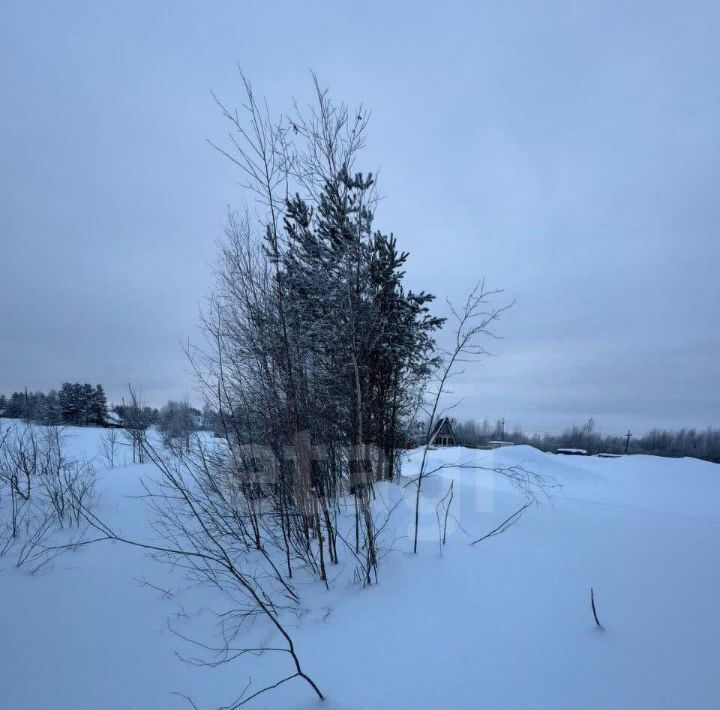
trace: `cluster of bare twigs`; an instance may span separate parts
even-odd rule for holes
[[[15,551],[17,566],[29,566],[35,571],[52,559],[45,542],[51,531],[66,527],[80,528],[83,523],[85,510],[92,508],[95,502],[95,479],[92,462],[67,458],[63,451],[61,430],[57,427],[39,427],[27,424],[16,424],[7,428],[0,438],[0,556]]]
[[[326,584],[329,566],[337,563],[342,546],[357,560],[364,585],[378,581],[379,529],[373,510],[377,482],[397,475],[405,420],[435,362],[432,333],[443,322],[428,313],[429,294],[407,292],[402,284],[405,253],[398,252],[395,240],[372,227],[377,196],[373,175],[356,172],[356,158],[363,147],[369,115],[362,106],[352,112],[343,104],[335,104],[315,80],[315,101],[306,109],[297,108],[292,118],[272,119],[267,104],[258,101],[248,81],[243,77],[246,98],[243,111],[230,110],[216,98],[231,128],[229,148],[215,147],[241,170],[247,191],[254,199],[255,215],[230,216],[217,271],[217,285],[203,319],[208,345],[190,353],[211,404],[221,417],[220,435],[228,442],[228,465],[251,509],[260,499],[272,502],[288,579],[293,577],[293,558],[298,559]],[[350,537],[336,525],[340,508],[350,499],[356,521]],[[253,522],[252,531],[259,543],[262,530]],[[272,461],[259,475],[256,463]]]
[[[428,454],[431,444],[431,434],[438,421],[448,409],[442,406],[447,397],[452,380],[462,373],[464,364],[475,361],[488,353],[484,345],[484,339],[495,337],[491,329],[492,325],[511,307],[512,303],[500,306],[493,306],[493,299],[502,291],[486,289],[484,281],[480,281],[471,291],[460,309],[448,303],[454,319],[454,338],[451,346],[442,352],[439,364],[433,373],[421,407],[427,416],[427,426],[424,445],[418,474],[414,479],[416,487],[413,552],[417,554],[421,495],[423,481],[439,469],[428,470]]]
[[[231,607],[219,617],[220,644],[203,644],[175,631],[183,640],[192,642],[203,651],[202,658],[186,658],[189,662],[213,667],[236,660],[245,655],[279,654],[288,656],[291,673],[276,683],[251,693],[251,684],[229,707],[236,708],[280,684],[296,679],[304,680],[320,698],[320,690],[302,666],[286,621],[299,611],[300,596],[296,588],[296,580],[320,579],[329,584],[319,547],[325,545],[328,566],[340,563],[344,557],[357,565],[356,579],[363,584],[373,571],[368,565],[378,563],[362,551],[364,529],[357,530],[354,497],[347,484],[325,500],[326,512],[321,511],[314,491],[304,491],[304,508],[293,503],[283,489],[284,477],[299,476],[297,461],[278,462],[257,446],[236,446],[223,437],[212,439],[202,434],[192,436],[190,446],[181,454],[154,444],[155,436],[146,436],[143,446],[145,460],[153,464],[161,476],[145,480],[143,497],[153,510],[152,521],[161,543],[130,538],[114,529],[90,510],[83,509],[84,520],[97,534],[64,547],[68,549],[105,540],[120,541],[149,551],[158,559],[184,571],[191,580],[220,589]],[[379,490],[373,503],[373,542],[379,558],[389,549],[383,546],[383,536],[395,510],[403,500],[385,501]],[[271,645],[250,646],[242,644],[243,632],[258,619],[265,619],[279,633],[279,641]],[[333,543],[320,538],[327,529],[334,533]],[[332,517],[318,531],[318,515]]]

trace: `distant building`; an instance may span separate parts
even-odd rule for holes
[[[558,448],[556,451],[557,454],[568,455],[576,455],[587,456],[588,454],[587,450],[578,448]]]
[[[513,442],[497,440],[489,441],[487,445],[488,448],[493,449],[511,446],[515,445]]]
[[[123,428],[124,424],[121,417],[117,412],[113,411],[108,411],[105,415],[103,424],[107,427],[116,428]]]
[[[430,446],[448,447],[457,445],[456,439],[453,431],[450,419],[446,417],[441,417],[437,422],[430,437],[428,444]]]

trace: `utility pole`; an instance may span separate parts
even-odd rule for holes
[[[629,444],[630,439],[632,435],[629,429],[628,430],[626,434],[626,439],[625,454],[628,454]]]

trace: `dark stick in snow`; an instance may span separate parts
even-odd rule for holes
[[[474,545],[482,541],[498,534],[500,534],[506,530],[516,522],[517,522],[524,511],[530,506],[534,499],[532,499],[527,501],[524,505],[512,514],[497,527],[485,535],[471,542],[470,544]]]
[[[594,597],[594,592],[591,586],[591,606],[594,618],[596,624],[600,629],[604,628],[600,622],[597,615]]]

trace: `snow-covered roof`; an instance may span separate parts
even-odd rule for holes
[[[113,411],[108,411],[105,418],[108,423],[115,424],[121,424],[122,420],[119,414]]]

